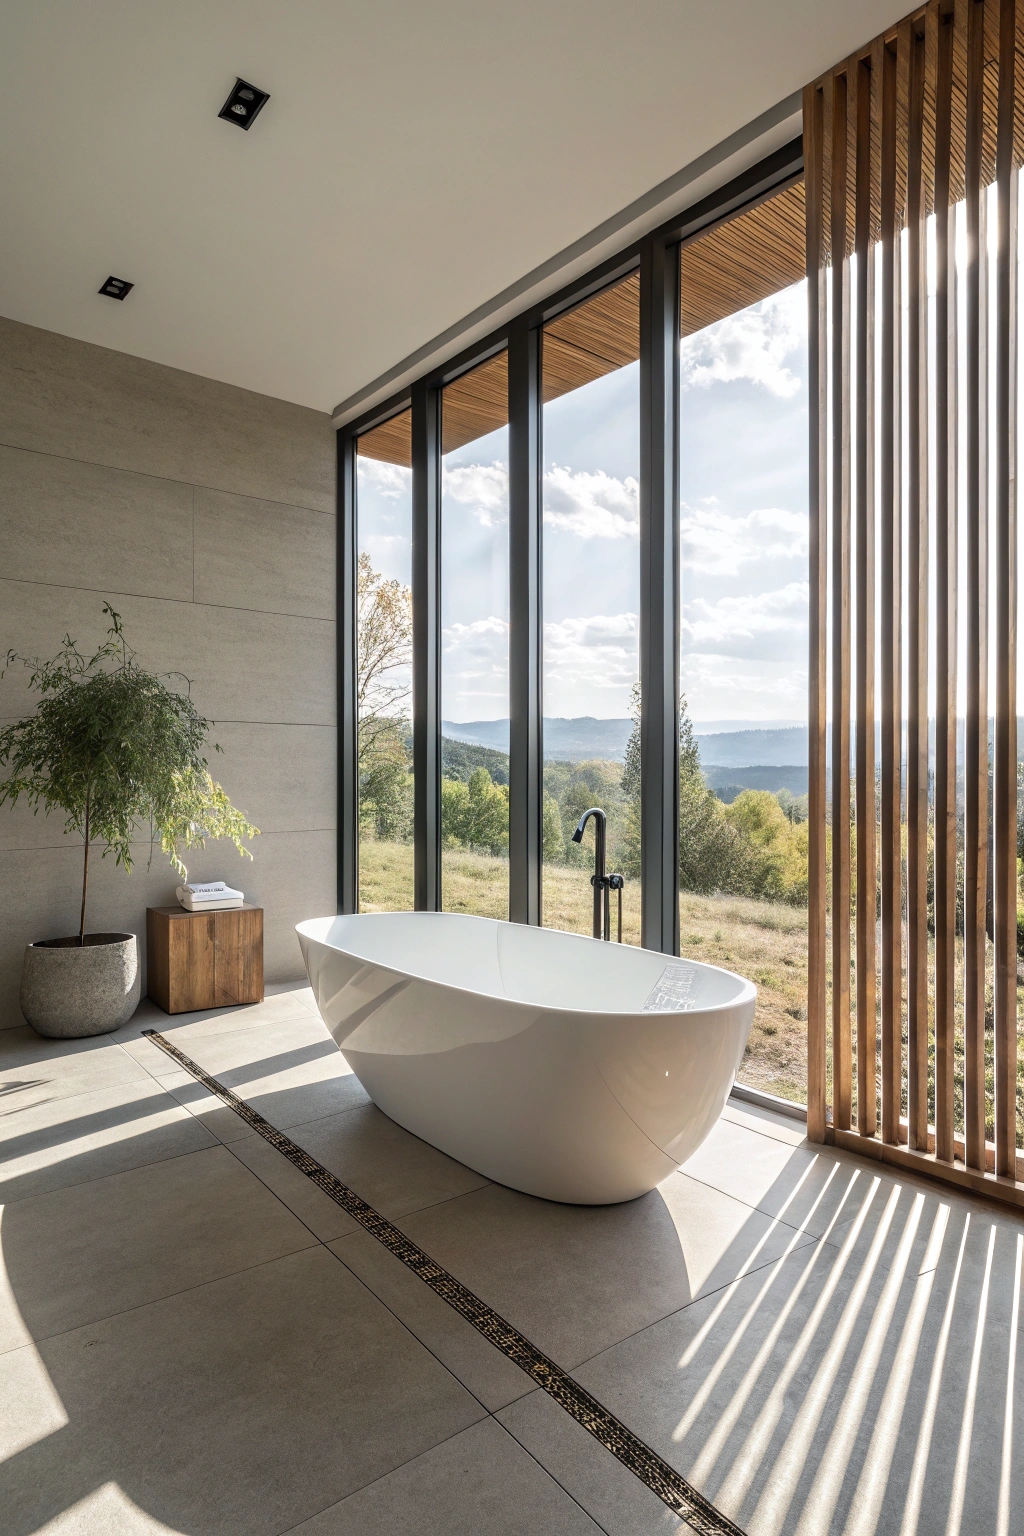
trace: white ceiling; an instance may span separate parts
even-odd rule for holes
[[[326,411],[775,104],[903,13],[902,0],[519,0],[500,6],[489,0],[134,0],[4,0],[0,77],[0,314]],[[248,134],[215,116],[238,74],[272,93]],[[95,293],[109,273],[137,284],[123,304]]]

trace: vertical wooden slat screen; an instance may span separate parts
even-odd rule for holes
[[[810,350],[810,842],[808,1135],[1024,1204],[1024,1164],[1018,1152],[1017,573],[1017,208],[1024,130],[1020,75],[1024,0],[931,0],[804,90],[804,126]]]
[[[850,266],[847,246],[848,134],[848,96],[846,75],[835,75],[832,81],[831,126],[831,312],[830,343],[832,498],[832,716],[832,1012],[833,1118],[836,1127],[851,1128],[852,1054],[850,1019],[850,608]]]
[[[965,598],[966,653],[964,866],[964,946],[965,1160],[968,1167],[984,1171],[985,1107],[984,1040],[986,932],[988,746],[987,737],[987,467],[986,463],[987,335],[983,321],[987,307],[987,265],[982,256],[987,227],[982,171],[984,102],[984,0],[967,0],[967,99],[965,172],[966,261],[965,380],[966,443],[966,589]]]
[[[997,222],[995,320],[996,355],[995,380],[995,689],[993,773],[993,911],[995,972],[993,989],[995,1170],[999,1176],[1016,1176],[1017,1009],[1016,1002],[1017,940],[1017,853],[1016,502],[1015,490],[1017,213],[1018,203],[1013,144],[1016,121],[1016,0],[999,0],[998,120],[996,158]]]
[[[808,977],[808,1136],[822,1142],[826,1131],[826,884],[827,875],[826,734],[827,508],[827,315],[824,181],[825,133],[823,89],[811,86],[804,93],[805,184],[807,208],[807,273],[809,318],[808,391],[811,427],[809,446],[809,718]]]
[[[940,1162],[951,1162],[954,1154],[957,859],[957,599],[958,595],[957,476],[957,339],[956,206],[951,187],[954,14],[952,7],[939,14],[935,95],[935,437],[936,695],[934,810],[934,903],[935,1153]]]
[[[897,424],[900,418],[899,307],[900,270],[896,202],[897,144],[897,58],[895,41],[887,41],[882,50],[880,161],[881,324],[880,523],[881,773],[880,777],[881,849],[881,1004],[882,1140],[890,1144],[899,1141],[902,1070],[901,818],[901,640],[902,554],[900,469]]]
[[[856,287],[856,514],[855,518],[856,620],[856,744],[855,765],[857,862],[856,871],[856,1018],[857,1040],[857,1130],[865,1136],[875,1136],[877,1116],[876,1058],[877,1044],[876,926],[877,861],[875,783],[875,500],[874,496],[875,268],[871,221],[872,90],[876,61],[859,61],[856,71],[856,202],[855,225]]]

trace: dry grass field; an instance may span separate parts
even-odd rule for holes
[[[758,987],[758,1005],[739,1079],[746,1083],[800,1103],[806,1101],[807,914],[792,907],[734,897],[705,897],[684,893],[680,900],[681,954],[731,969],[751,978]],[[441,869],[444,909],[505,919],[508,908],[508,866],[505,860],[459,850],[444,853]],[[360,851],[360,898],[362,911],[395,910],[413,906],[413,853],[412,846],[363,840]],[[588,869],[547,865],[544,874],[543,901],[545,924],[588,935],[592,928],[592,896]],[[623,894],[623,939],[639,944],[640,930],[638,883],[629,882]]]

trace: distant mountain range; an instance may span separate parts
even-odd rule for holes
[[[801,765],[806,772],[808,749],[807,729],[804,725],[776,728],[744,728],[708,734],[699,731],[695,732],[702,768],[754,765],[791,766]]]
[[[714,722],[715,730],[699,729],[695,732],[703,767],[726,767],[756,765],[807,767],[807,728],[788,722]],[[592,759],[623,761],[633,722],[629,719],[584,717],[575,718],[547,717],[544,721],[544,756],[548,760],[581,761]],[[448,738],[506,753],[509,749],[509,719],[459,722],[442,721],[442,732]]]
[[[632,728],[631,719],[599,719],[592,717],[569,719],[555,717],[544,719],[544,758],[565,761],[584,761],[592,759],[622,761]],[[445,737],[493,749],[507,754],[509,750],[509,719],[460,722],[442,721],[442,732]]]

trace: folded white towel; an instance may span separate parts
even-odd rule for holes
[[[226,887],[221,890],[196,896],[188,887],[178,887],[176,893],[180,905],[187,910],[194,912],[239,908],[244,905],[244,894]]]

